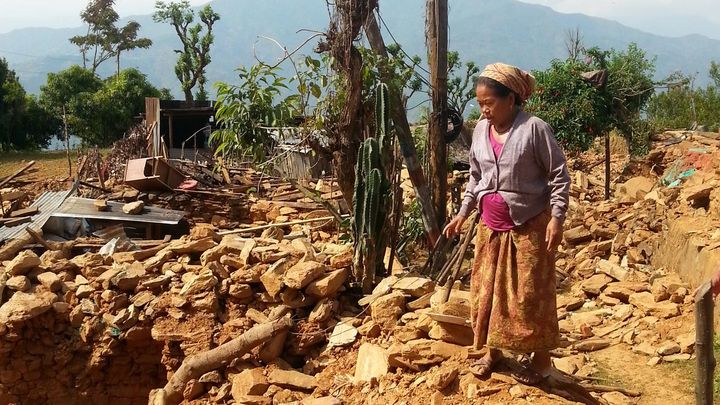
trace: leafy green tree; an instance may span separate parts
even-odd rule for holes
[[[641,115],[653,93],[654,60],[648,59],[644,51],[632,43],[625,51],[603,50],[597,48],[583,49],[586,57],[582,60],[576,57],[553,61],[550,68],[544,71],[534,72],[537,82],[537,90],[528,103],[528,110],[539,116],[553,127],[560,142],[567,149],[577,151],[587,150],[595,137],[605,134],[615,128],[629,140],[631,151],[641,153],[647,145],[652,128],[642,121]],[[595,87],[582,77],[583,73],[605,68],[609,77],[605,86]]]
[[[121,71],[119,76],[102,80],[90,71],[76,65],[57,73],[49,73],[46,85],[41,88],[40,104],[62,123],[57,132],[65,131],[65,125],[71,133],[79,136],[86,145],[106,146],[119,139],[132,124],[133,118],[143,111],[145,97],[160,97],[160,91],[147,81],[146,76],[134,68]]]
[[[22,116],[25,100],[25,92],[21,85],[14,71],[9,69],[8,65],[5,59],[0,59],[0,144],[3,150],[12,149],[14,137],[22,128]]]
[[[704,126],[706,130],[715,131],[720,128],[720,73],[720,65],[712,61],[709,72],[709,76],[713,80],[713,84],[708,85],[704,88],[697,88],[693,87],[694,77],[677,72],[666,79],[666,90],[653,95],[649,103],[647,111],[649,119],[661,128],[682,129],[694,128],[698,126]]]
[[[109,37],[114,30],[115,24],[120,17],[113,7],[116,0],[91,0],[84,11],[80,15],[82,19],[88,26],[86,35],[70,37],[70,42],[78,46],[83,59],[83,67],[86,68],[92,57],[91,71],[94,73],[99,65],[113,56],[113,52]]]
[[[537,88],[535,93],[528,102],[527,110],[544,120],[554,129],[557,138],[564,148],[575,151],[580,151],[588,149],[596,136],[603,134],[610,129],[610,112],[603,94],[582,78],[581,74],[589,69],[588,65],[582,62],[574,60],[553,60],[549,69],[534,72],[537,82]]]
[[[207,5],[198,12],[199,23],[192,25],[195,20],[195,12],[191,9],[188,1],[184,0],[179,2],[172,2],[168,3],[161,1],[156,1],[156,11],[153,16],[155,22],[168,23],[173,27],[182,44],[182,49],[175,52],[180,54],[175,68],[175,72],[187,101],[192,101],[194,97],[192,92],[197,84],[198,90],[195,96],[198,100],[207,100],[207,94],[205,89],[206,79],[206,68],[211,61],[210,48],[214,41],[213,26],[220,18],[219,14],[215,13],[211,6]]]
[[[447,85],[448,103],[449,106],[463,115],[469,102],[475,98],[475,93],[473,77],[480,72],[479,68],[474,62],[470,61],[464,63],[461,61],[459,52],[451,51],[448,54],[448,81]]]
[[[645,52],[632,42],[625,51],[610,51],[607,64],[608,74],[608,81],[605,91],[608,99],[612,107],[613,125],[630,139],[631,137],[632,127],[639,118],[640,113],[644,110],[655,89],[653,78],[655,72],[654,59],[648,59]]]
[[[123,136],[127,129],[132,126],[134,118],[145,109],[145,97],[160,97],[160,91],[147,81],[146,76],[136,69],[124,69],[117,78],[113,77],[105,80],[102,87],[93,94],[89,104],[93,106],[93,114],[84,117],[85,124],[80,134],[85,144],[93,145],[106,146]]]
[[[66,141],[70,131],[82,137],[87,133],[89,118],[94,114],[92,102],[93,94],[104,86],[102,80],[94,73],[77,65],[73,65],[69,68],[59,72],[49,74],[45,85],[41,87],[39,102],[44,109],[59,120],[61,126],[57,129],[57,133],[65,133]]]
[[[131,21],[121,28],[116,25],[120,15],[114,10],[115,0],[91,0],[81,15],[82,20],[88,25],[87,34],[70,38],[70,42],[77,45],[83,58],[83,67],[88,68],[87,63],[92,62],[90,69],[94,74],[102,63],[114,57],[116,61],[118,76],[120,71],[120,58],[122,53],[139,48],[149,48],[153,42],[147,38],[138,38],[138,33],[141,25],[135,21]]]
[[[5,59],[0,59],[0,150],[4,151],[13,150],[20,150],[41,148],[48,144],[53,132],[50,124],[52,120],[38,106],[33,97],[27,95],[14,71],[10,69]]]
[[[238,69],[240,84],[217,83],[218,96],[216,106],[216,120],[221,129],[212,133],[210,141],[217,145],[216,154],[223,155],[236,153],[251,154],[257,162],[263,161],[266,152],[273,143],[269,127],[285,126],[290,123],[298,108],[298,97],[295,95],[284,98],[280,94],[287,89],[286,79],[278,75],[279,67],[272,67],[262,64],[257,64],[248,68],[242,67]]]

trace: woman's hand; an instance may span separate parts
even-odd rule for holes
[[[713,295],[713,298],[716,298],[720,293],[720,269],[716,271],[711,280],[711,287]]]
[[[462,227],[466,219],[466,218],[460,215],[456,215],[452,220],[443,230],[443,234],[449,239],[460,233]]]
[[[561,220],[553,216],[547,226],[545,239],[547,246],[548,252],[552,252],[556,250],[562,240],[563,234],[563,225]]]

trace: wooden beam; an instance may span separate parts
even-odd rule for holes
[[[390,104],[390,112],[398,138],[402,155],[408,170],[411,181],[415,189],[416,195],[421,208],[421,216],[430,245],[434,245],[440,235],[440,229],[428,186],[420,163],[417,157],[417,153],[407,117],[406,111],[399,89],[391,85],[394,79],[392,70],[388,68],[387,63],[388,54],[375,14],[371,13],[368,17],[365,26],[365,31],[373,52],[381,57],[380,74],[383,81],[388,84]]]
[[[430,172],[430,182],[433,204],[436,209],[436,218],[439,227],[444,224],[447,214],[447,148],[445,140],[447,129],[447,74],[448,64],[447,60],[448,46],[448,5],[447,0],[427,0],[427,31],[428,58],[431,75],[432,112],[428,124],[429,129],[428,136]]]
[[[336,218],[332,216],[327,217],[317,218],[311,219],[299,220],[290,222],[282,223],[276,223],[259,226],[248,228],[244,228],[227,231],[219,232],[218,235],[222,236],[232,234],[252,232],[263,230],[270,228],[303,224],[315,222],[319,222],[336,220]],[[345,219],[349,216],[344,216]]]
[[[4,186],[10,182],[15,178],[20,175],[35,164],[35,161],[31,161],[14,173],[0,182],[0,188],[4,187]]]

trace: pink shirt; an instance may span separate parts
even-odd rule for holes
[[[498,192],[493,192],[483,196],[481,202],[481,218],[487,227],[494,231],[498,231],[502,232],[512,230],[515,226],[510,214],[509,206]],[[488,132],[489,139],[496,159],[499,157],[504,145],[496,140],[492,133],[492,127]]]

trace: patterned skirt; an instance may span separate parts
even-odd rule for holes
[[[551,216],[548,212],[544,212],[511,231],[503,232],[492,231],[481,221],[478,225],[471,281],[471,320],[474,333],[474,346],[479,349],[484,346],[523,353],[554,349],[558,346],[560,338],[556,308],[556,284],[554,254],[547,252],[545,238],[546,228]]]

